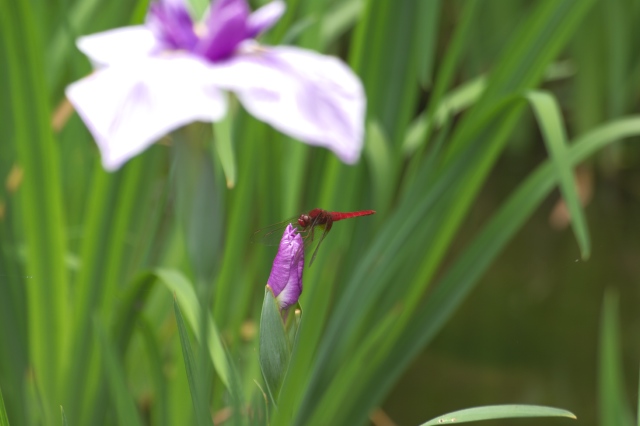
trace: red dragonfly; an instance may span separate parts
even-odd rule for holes
[[[304,246],[307,247],[314,241],[316,227],[322,232],[312,256],[309,266],[313,263],[322,242],[331,229],[334,222],[346,219],[374,214],[375,210],[367,210],[352,212],[332,212],[317,208],[310,211],[306,214],[302,214],[258,230],[252,236],[250,241],[270,245],[278,245],[282,237],[285,228],[290,224],[294,227],[304,240]]]

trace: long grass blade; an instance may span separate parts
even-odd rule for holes
[[[174,298],[174,306],[175,314],[185,365],[189,386],[191,393],[191,397],[194,408],[196,420],[198,425],[213,425],[211,416],[208,407],[208,399],[206,395],[201,393],[201,388],[200,383],[204,378],[200,376],[199,369],[195,359],[184,321],[177,300]]]
[[[135,426],[142,426],[142,422],[139,416],[132,398],[127,388],[124,368],[117,356],[115,348],[109,340],[105,329],[97,317],[94,321],[94,327],[102,355],[104,363],[111,396],[115,402],[117,416],[119,424],[125,424]]]
[[[159,269],[154,272],[159,280],[175,295],[177,302],[181,305],[186,317],[187,321],[192,328],[197,339],[202,342],[203,336],[199,336],[201,308],[195,292],[187,279],[180,273],[173,270],[163,269]],[[207,340],[209,347],[209,351],[212,361],[221,380],[233,392],[237,392],[240,390],[230,388],[232,372],[232,367],[227,357],[226,350],[216,326],[213,321],[209,318],[207,329],[209,334]]]
[[[538,123],[542,130],[543,137],[557,173],[561,191],[571,216],[571,222],[584,260],[588,259],[590,252],[590,240],[585,218],[573,175],[573,170],[568,160],[566,141],[566,133],[563,125],[560,111],[556,101],[550,94],[542,92],[529,92],[526,96],[530,102],[537,118]]]

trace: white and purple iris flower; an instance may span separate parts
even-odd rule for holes
[[[297,303],[302,291],[302,279],[304,264],[304,244],[300,235],[290,223],[284,233],[278,249],[267,284],[272,290],[281,311]]]
[[[172,130],[194,121],[214,122],[223,118],[227,109],[226,91],[233,92],[248,112],[282,132],[307,143],[331,149],[343,162],[351,164],[358,161],[363,144],[365,97],[361,81],[340,59],[289,46],[261,46],[253,39],[275,24],[285,11],[283,1],[274,1],[251,13],[245,0],[217,0],[211,6],[208,14],[201,23],[194,23],[184,0],[159,0],[151,5],[144,25],[120,28],[80,38],[77,42],[79,49],[89,57],[97,71],[67,87],[66,94],[97,142],[105,169],[114,170]]]

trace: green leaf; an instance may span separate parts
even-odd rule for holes
[[[103,326],[98,317],[94,317],[94,329],[97,337],[103,363],[106,371],[107,379],[111,393],[111,397],[115,402],[118,424],[127,425],[142,426],[135,404],[127,387],[124,369],[117,355],[114,345],[112,345]]]
[[[378,210],[388,207],[394,195],[394,191],[396,184],[394,177],[391,151],[389,142],[380,125],[375,120],[369,120],[366,135],[365,153],[368,163],[372,169],[371,173],[371,177],[373,185],[374,203]]]
[[[574,414],[566,410],[551,407],[531,405],[495,405],[491,406],[485,406],[466,409],[455,411],[433,419],[420,426],[425,426],[449,424],[455,424],[483,420],[509,418],[534,417],[564,417],[576,419]]]
[[[200,306],[196,294],[188,280],[178,271],[166,269],[158,269],[154,272],[160,280],[175,296],[185,314],[187,321],[190,325],[198,341],[202,341],[202,336],[199,335],[200,331],[199,323],[200,317]],[[209,315],[207,327],[208,332],[207,341],[209,348],[209,352],[214,366],[220,378],[227,388],[239,395],[239,390],[230,387],[232,372],[232,368],[226,354],[226,350],[216,326]]]
[[[620,347],[618,312],[618,294],[611,289],[605,293],[601,322],[600,348],[599,385],[600,424],[603,426],[608,425],[630,426],[633,424],[631,410],[624,389],[622,358]]]
[[[1,389],[0,390],[0,426],[9,426],[9,423],[5,407]]]
[[[291,347],[289,341],[276,300],[271,289],[266,287],[263,303],[260,324],[260,342],[259,353],[261,370],[272,401],[276,405],[281,385],[287,372],[288,367],[291,354]]]
[[[62,425],[63,426],[68,426],[68,424],[67,420],[63,406],[60,406],[61,415]],[[1,424],[0,422],[0,426],[4,426]]]
[[[553,96],[548,93],[531,91],[525,96],[530,102],[536,116],[557,174],[561,191],[571,216],[571,223],[579,245],[583,260],[589,259],[590,251],[590,240],[585,217],[580,202],[573,173],[573,168],[568,156],[566,135],[560,110]]]
[[[208,409],[207,396],[201,392],[202,388],[199,383],[204,379],[200,375],[198,366],[195,360],[182,315],[176,299],[174,297],[174,310],[185,364],[186,372],[197,422],[200,425],[212,425],[212,419]]]
[[[422,87],[427,87],[431,84],[432,76],[432,72],[436,49],[435,47],[438,34],[438,25],[440,18],[441,0],[426,0],[418,3],[418,9],[416,15],[417,25],[415,37],[416,39],[416,45],[415,54],[418,58],[418,75],[419,81]]]
[[[215,138],[214,143],[216,152],[226,178],[226,186],[230,189],[235,186],[237,177],[237,161],[234,150],[232,133],[233,119],[233,115],[230,110],[223,119],[215,123],[213,127]]]
[[[333,42],[337,38],[353,26],[359,17],[362,11],[364,0],[344,0],[335,4],[334,8],[327,11],[324,15],[321,23],[320,40],[321,46],[325,47]]]
[[[442,98],[440,102],[436,103],[437,107],[432,118],[429,110],[422,113],[408,126],[402,148],[405,155],[411,154],[415,151],[422,145],[426,145],[429,136],[435,127],[439,127],[446,121],[447,117],[454,116],[470,106],[479,98],[486,86],[486,77],[481,76],[461,85]]]

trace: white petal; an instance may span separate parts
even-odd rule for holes
[[[88,56],[96,68],[139,59],[159,50],[160,47],[153,34],[149,29],[144,26],[129,26],[106,31],[78,38],[76,43],[78,47],[84,54]]]
[[[172,130],[194,121],[216,121],[223,117],[226,110],[226,100],[223,93],[213,85],[209,66],[195,57],[183,55],[160,58],[149,58],[129,64],[110,67],[99,71],[67,87],[67,96],[93,135],[101,151],[103,166],[108,170],[115,170],[132,157],[144,150],[155,141]]]
[[[272,27],[283,15],[286,9],[286,4],[280,0],[275,0],[261,7],[253,12],[249,17],[247,23],[249,37],[253,38]]]
[[[307,143],[330,148],[345,163],[354,164],[359,158],[363,143],[364,130],[365,96],[361,82],[348,66],[337,58],[321,55],[311,51],[292,47],[258,48],[245,46],[245,51],[230,60],[215,66],[216,84],[234,91],[246,109],[253,115],[285,133]]]

